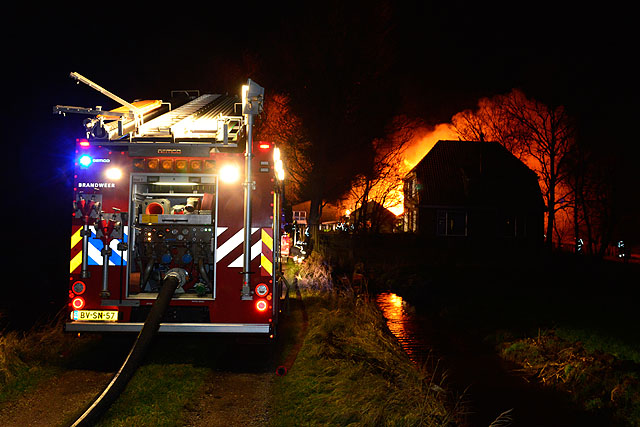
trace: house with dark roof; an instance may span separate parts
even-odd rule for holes
[[[432,240],[445,243],[447,247],[489,247],[493,245],[534,248],[542,244],[543,234],[544,203],[536,174],[500,144],[495,142],[455,141],[440,140],[427,154],[404,178],[404,230]]]

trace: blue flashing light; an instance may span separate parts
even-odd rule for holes
[[[90,166],[93,160],[92,160],[91,156],[87,155],[84,155],[80,157],[78,161],[81,166],[86,167]]]

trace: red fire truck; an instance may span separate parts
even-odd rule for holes
[[[160,324],[159,332],[218,333],[256,334],[274,337],[283,289],[279,279],[280,201],[283,171],[278,149],[270,144],[252,141],[253,119],[262,109],[264,89],[251,80],[243,88],[241,97],[230,95],[186,93],[187,100],[178,106],[158,100],[127,102],[77,73],[70,76],[120,103],[121,107],[108,111],[100,109],[55,105],[54,113],[78,113],[87,115],[84,136],[76,142],[71,233],[69,317],[64,330],[72,332],[140,331],[167,275],[179,273],[180,283]]]

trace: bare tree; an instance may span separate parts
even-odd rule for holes
[[[526,154],[526,133],[522,127],[518,125],[516,121],[505,109],[503,103],[503,97],[495,97],[493,98],[484,98],[479,101],[477,110],[474,111],[468,110],[463,111],[455,115],[452,119],[452,123],[453,127],[462,139],[473,141],[483,141],[488,140],[498,142],[506,148],[513,154],[521,160]]]
[[[258,139],[272,142],[278,146],[285,161],[284,165],[287,175],[287,191],[292,193],[293,197],[299,200],[307,200],[309,190],[308,171],[312,169],[311,143],[300,120],[290,109],[288,96],[276,93],[267,98],[261,118],[256,127],[256,134]]]
[[[567,199],[571,192],[567,184],[569,173],[568,163],[570,154],[575,142],[575,127],[565,108],[561,106],[552,107],[535,100],[529,99],[520,91],[514,91],[509,95],[503,98],[503,107],[507,115],[513,118],[521,128],[523,133],[526,137],[525,152],[531,168],[539,175],[547,212],[546,245],[551,250],[555,216],[557,211],[566,207]]]
[[[352,201],[356,215],[353,221],[356,229],[378,232],[384,215],[384,209],[392,209],[402,204],[402,187],[405,171],[402,167],[404,155],[409,143],[414,137],[419,128],[418,122],[404,117],[396,117],[392,122],[385,137],[372,140],[372,148],[375,154],[374,160],[366,172],[360,174],[354,179],[353,184],[349,193],[349,197]]]
[[[370,142],[381,136],[387,121],[395,114],[398,98],[391,89],[395,83],[391,70],[395,65],[391,41],[392,35],[392,24],[386,3],[365,8],[345,2],[338,2],[325,14],[314,14],[304,21],[289,22],[280,40],[263,62],[265,86],[286,94],[290,111],[294,112],[302,127],[304,136],[300,151],[308,166],[305,170],[304,183],[299,181],[299,188],[310,202],[308,222],[314,243],[324,201],[333,201],[347,192],[355,176],[367,170],[374,157]]]
[[[481,140],[488,139],[499,142],[530,167],[538,176],[546,207],[546,237],[545,244],[551,250],[554,234],[558,235],[559,231],[554,229],[556,213],[560,210],[568,207],[572,198],[572,188],[568,185],[569,169],[569,157],[575,143],[575,127],[565,108],[561,106],[551,107],[536,100],[527,98],[524,93],[518,90],[481,101],[477,112],[466,111],[453,117],[453,123],[461,137]]]

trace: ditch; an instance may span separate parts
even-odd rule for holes
[[[419,311],[399,295],[387,292],[376,295],[376,302],[387,320],[387,325],[415,364],[428,364],[443,376],[445,388],[454,391],[464,404],[464,427],[488,426],[503,413],[503,422],[511,418],[514,426],[600,426],[611,425],[606,416],[583,412],[562,393],[540,387],[518,374],[518,366],[501,359],[492,347],[484,343],[480,338],[457,329],[436,318]]]

